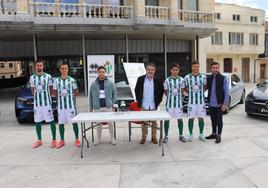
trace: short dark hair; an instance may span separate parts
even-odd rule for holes
[[[97,72],[98,71],[101,69],[107,70],[106,69],[104,66],[100,66],[97,68]]]
[[[192,65],[199,65],[199,61],[196,60],[192,62]]]
[[[62,62],[64,63],[61,63],[59,67],[62,68],[60,67],[66,65],[69,69],[69,66],[67,62]]]
[[[146,69],[148,66],[151,66],[155,68],[156,67],[155,64],[150,62],[151,63],[147,63],[146,65]]]
[[[213,62],[212,61],[211,66],[215,65],[219,65],[219,63],[217,62]]]
[[[36,59],[38,60],[35,60],[35,64],[39,63],[43,63],[44,65],[44,60],[40,59]]]
[[[173,63],[171,67],[170,66],[170,70],[174,68],[174,67],[179,69],[180,67],[178,63]]]

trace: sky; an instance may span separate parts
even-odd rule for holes
[[[240,5],[247,6],[254,8],[260,8],[266,11],[266,19],[268,19],[268,0],[215,0],[215,2],[224,3],[228,3]]]

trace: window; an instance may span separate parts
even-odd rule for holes
[[[244,45],[244,35],[245,34],[241,33],[230,32],[229,35],[229,44],[232,45]]]
[[[108,4],[111,5],[123,5],[123,0],[108,0]]]
[[[85,0],[85,3],[90,4],[102,4],[102,0]]]
[[[215,32],[211,37],[211,41],[212,45],[222,45],[222,32]]]
[[[258,17],[256,16],[250,16],[250,22],[254,22],[257,23],[258,21]]]
[[[2,79],[5,79],[5,76],[2,76]]]
[[[232,86],[236,86],[235,85],[240,82],[240,78],[235,74],[232,74],[231,77],[231,82]]]
[[[215,21],[216,20],[220,20],[221,18],[221,14],[219,13],[215,13],[214,16]]]
[[[14,78],[14,76],[12,75],[10,75],[10,78]]]
[[[9,63],[9,68],[13,68],[13,63]]]
[[[206,72],[208,73],[211,72],[211,65],[214,61],[214,59],[212,58],[207,58],[206,62],[207,64],[207,68]]]
[[[72,4],[78,3],[78,0],[61,0],[61,3],[74,3]]]
[[[5,68],[4,63],[0,63],[0,68],[4,68],[4,66]]]
[[[198,0],[188,0],[185,8],[187,10],[194,10],[194,11],[198,10],[198,3],[197,5]]]
[[[233,21],[240,21],[240,15],[238,15],[234,14],[233,17]]]
[[[178,0],[178,10],[179,10],[183,9],[182,4],[182,0]]]
[[[250,45],[254,45],[257,46],[258,44],[258,34],[256,33],[250,33],[249,37],[250,35],[250,40],[249,38],[250,42]]]
[[[145,5],[150,6],[159,6],[159,4],[158,0],[145,0]]]

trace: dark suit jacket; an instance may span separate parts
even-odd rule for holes
[[[161,79],[157,78],[154,77],[154,98],[155,106],[157,109],[162,100],[164,91],[163,83]],[[138,103],[139,107],[143,106],[142,105],[143,96],[144,86],[144,82],[146,75],[143,75],[138,78],[135,89],[136,99]]]

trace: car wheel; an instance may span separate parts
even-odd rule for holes
[[[25,122],[23,120],[17,119],[18,123],[20,124],[24,124]]]
[[[238,103],[240,104],[244,104],[245,102],[245,91],[243,91],[240,102]]]

